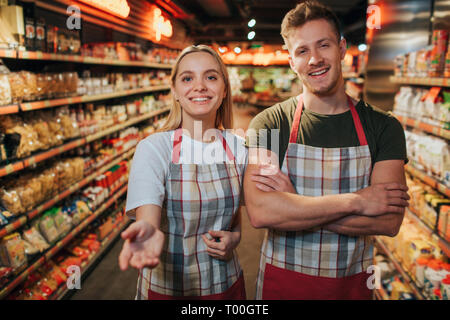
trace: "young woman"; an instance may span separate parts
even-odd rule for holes
[[[245,299],[245,289],[242,271],[235,250],[240,240],[240,217],[238,209],[240,204],[242,182],[247,156],[243,140],[225,130],[232,126],[231,92],[228,74],[225,66],[216,52],[206,45],[186,47],[181,53],[171,73],[171,87],[173,98],[173,107],[163,129],[140,142],[133,159],[129,179],[126,209],[128,216],[137,219],[121,234],[125,242],[119,257],[119,265],[123,271],[130,265],[140,270],[136,299],[179,299],[185,297],[192,299]]]

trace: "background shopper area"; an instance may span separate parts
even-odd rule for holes
[[[157,130],[165,121],[171,106],[170,77],[171,68],[182,49],[191,44],[207,44],[216,50],[227,64],[233,97],[234,128],[245,132],[252,118],[266,108],[302,92],[302,84],[289,66],[288,53],[279,32],[283,16],[299,1],[264,1],[139,0],[111,1],[123,6],[107,7],[100,1],[28,1],[0,0],[0,299],[15,300],[88,299],[134,299],[138,270],[119,271],[118,256],[123,243],[119,233],[131,223],[124,213],[129,168],[137,143]],[[347,93],[355,99],[362,99],[396,117],[404,127],[407,144],[408,162],[405,169],[411,199],[400,232],[394,237],[375,236],[376,252],[373,260],[382,275],[373,296],[381,300],[448,300],[450,296],[450,24],[450,5],[445,0],[325,1],[338,14],[348,46],[342,68]],[[243,208],[242,239],[237,250],[244,272],[247,296],[253,300],[264,229],[253,229]],[[75,266],[81,271],[79,282],[72,280]],[[113,286],[108,286],[111,278],[117,279]]]

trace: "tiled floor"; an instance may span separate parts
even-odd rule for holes
[[[124,241],[120,238],[94,269],[81,284],[81,289],[77,291],[72,295],[71,299],[78,300],[125,300],[134,299],[138,273],[132,267],[125,272],[121,272],[118,266],[118,257]],[[242,232],[241,241],[237,249],[238,254],[244,273],[247,296],[248,299],[254,299],[255,293],[256,278],[258,270],[261,244],[264,237],[265,229],[255,229],[251,226],[244,208],[242,215]],[[251,119],[258,111],[252,108],[234,109],[234,127],[246,130]]]

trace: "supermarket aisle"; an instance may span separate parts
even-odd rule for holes
[[[119,269],[118,262],[118,257],[123,244],[123,239],[118,239],[112,247],[101,260],[99,263],[81,284],[81,290],[78,291],[69,298],[72,300],[132,300],[135,296],[138,274],[137,270],[130,268],[127,271],[123,272]]]
[[[136,270],[131,268],[124,272],[121,272],[118,266],[118,257],[124,241],[120,238],[107,253],[95,268],[82,283],[82,289],[74,294],[70,299],[77,300],[89,300],[93,299],[98,300],[125,300],[134,299],[138,274]],[[248,299],[254,299],[256,279],[258,270],[261,244],[264,237],[264,230],[260,230],[254,229],[251,225],[244,208],[242,215],[242,234],[241,241],[237,249],[243,270],[245,279],[247,296]],[[246,130],[250,121],[258,111],[256,108],[248,108],[234,109],[234,127]]]

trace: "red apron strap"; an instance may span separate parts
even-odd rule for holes
[[[182,137],[182,128],[175,129],[173,146],[172,157],[172,163],[174,163],[175,164],[179,162],[180,156],[181,147]]]
[[[368,145],[366,137],[360,118],[358,114],[351,98],[347,95],[349,105],[353,120],[357,133],[359,141],[361,146]],[[289,143],[296,143],[297,140],[301,117],[303,109],[303,98],[301,94],[298,100],[298,104],[295,113],[291,132],[290,136]]]
[[[174,137],[173,145],[172,158],[172,162],[174,163],[178,163],[180,158],[181,147],[182,137],[182,128],[180,128],[175,130]],[[222,144],[225,151],[230,161],[235,161],[235,158],[226,140],[223,136],[222,134],[219,134],[220,139],[222,140]]]
[[[229,160],[234,162],[235,158],[231,150],[228,145],[227,141],[226,140],[222,134],[219,134],[220,139],[222,140],[222,144],[224,149],[225,150]]]
[[[291,133],[290,136],[289,143],[296,143],[297,141],[298,133],[300,122],[301,116],[303,109],[303,99],[302,95],[300,95],[298,101],[298,102],[294,116]]]
[[[359,116],[353,103],[352,99],[348,96],[347,95],[349,105],[353,120],[357,133],[359,141],[361,146],[368,145],[365,133]]]

